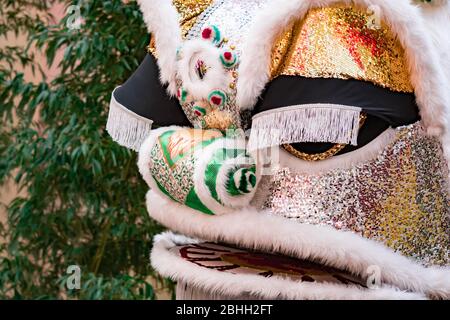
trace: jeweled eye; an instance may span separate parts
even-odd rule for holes
[[[196,72],[198,77],[203,80],[209,68],[205,63],[204,61],[199,59],[199,61],[198,59],[195,66]]]

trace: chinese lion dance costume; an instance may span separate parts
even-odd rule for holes
[[[450,78],[450,6],[447,1],[373,0],[198,0],[139,0],[139,4],[151,38],[146,58],[131,78],[113,92],[107,130],[117,143],[139,152],[138,168],[148,185],[147,208],[151,217],[174,232],[167,232],[155,237],[150,262],[158,272],[178,282],[177,298],[348,299],[450,299],[449,242]]]

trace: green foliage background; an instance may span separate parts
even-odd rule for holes
[[[149,280],[154,274],[149,265],[149,252],[153,235],[162,229],[148,218],[144,203],[146,186],[138,175],[135,154],[115,144],[105,131],[109,100],[114,87],[124,82],[143,59],[148,38],[141,15],[134,1],[125,5],[119,0],[103,0],[63,1],[68,5],[80,5],[83,22],[79,30],[70,30],[65,26],[69,15],[57,25],[51,25],[47,9],[53,1],[19,0],[0,0],[0,38],[16,33],[24,33],[29,41],[27,48],[8,44],[0,49],[0,173],[0,184],[12,177],[26,195],[15,199],[7,209],[9,223],[0,226],[1,237],[7,241],[0,242],[0,298],[35,299],[69,298],[92,299],[154,299],[154,292]],[[58,76],[52,81],[46,79],[36,84],[26,82],[23,75],[12,67],[17,62],[34,69],[35,73],[44,73],[34,64],[33,45],[44,51],[49,65],[53,65],[56,51],[62,48],[64,52]],[[65,287],[67,275],[66,270],[69,265],[79,265],[82,271],[81,290],[67,291]],[[38,15],[32,14],[30,8],[40,10]]]

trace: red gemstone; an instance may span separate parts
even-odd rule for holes
[[[210,28],[205,28],[202,32],[202,38],[204,39],[208,39],[210,38],[212,33],[212,29]]]
[[[224,54],[224,58],[227,60],[231,60],[233,55],[232,54],[231,52],[225,52]]]
[[[220,105],[222,103],[222,99],[219,97],[215,96],[211,98],[211,102],[215,105]]]

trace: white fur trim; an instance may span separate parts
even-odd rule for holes
[[[222,202],[227,206],[234,208],[241,208],[249,205],[254,196],[257,189],[257,185],[251,188],[250,192],[245,194],[244,193],[238,196],[232,195],[229,194],[226,186],[229,182],[230,178],[229,175],[230,171],[235,171],[234,175],[231,178],[237,187],[240,183],[240,177],[239,173],[242,174],[242,170],[246,169],[246,163],[250,159],[244,155],[239,155],[238,157],[226,160],[220,169],[218,173],[217,180],[217,190],[218,196]],[[249,177],[246,174],[247,182]],[[241,168],[237,170],[236,168]],[[250,167],[250,164],[247,165]]]
[[[325,299],[332,300],[395,299],[425,299],[423,295],[415,293],[409,293],[385,286],[377,289],[364,289],[359,287],[325,283],[317,283],[297,282],[280,277],[262,278],[257,275],[234,274],[222,272],[201,267],[183,259],[169,250],[175,246],[180,245],[180,237],[169,233],[156,236],[151,255],[151,264],[159,273],[174,280],[186,283],[207,292],[212,296],[227,296],[231,298],[246,295],[258,299],[281,299],[312,300]],[[193,240],[187,239],[185,245]]]
[[[360,124],[360,116],[361,108],[356,107],[332,104],[309,104],[305,105],[290,106],[262,112],[253,117],[251,132],[248,146],[249,150],[254,150],[291,143],[310,142],[326,142],[357,145],[357,141]]]
[[[219,89],[227,92],[227,84],[231,82],[229,74],[224,68],[220,60],[221,51],[211,43],[204,40],[197,39],[184,42],[180,52],[181,58],[178,62],[178,75],[184,87],[192,98],[196,100],[206,99],[213,90]],[[199,59],[204,61],[205,65],[209,68],[202,80],[195,73],[195,64]]]
[[[442,71],[436,49],[433,45],[419,8],[413,5],[407,0],[386,1],[382,0],[279,0],[268,6],[255,18],[252,28],[249,32],[242,51],[237,88],[237,102],[241,109],[248,109],[254,106],[258,97],[269,80],[269,69],[272,46],[278,35],[289,26],[292,21],[303,18],[309,10],[316,7],[324,7],[336,4],[354,4],[364,7],[378,6],[383,19],[389,24],[394,34],[396,34],[405,50],[410,73],[422,119],[429,133],[435,135],[442,135],[445,124],[444,117],[449,118],[449,113],[447,109],[449,104],[448,85]]]
[[[450,298],[450,269],[432,267],[426,268],[376,242],[361,237],[351,232],[338,231],[330,227],[301,224],[280,217],[269,215],[252,208],[243,209],[229,214],[217,216],[208,216],[164,198],[149,190],[147,197],[147,208],[150,215],[159,222],[173,230],[193,237],[197,237],[214,242],[223,242],[252,250],[282,254],[302,259],[311,259],[332,267],[348,271],[358,276],[364,276],[370,266],[378,266],[381,270],[381,282],[405,290],[420,293],[424,293],[431,297]]]
[[[441,69],[445,71],[444,74],[447,78],[448,86],[443,85],[447,92],[450,92],[450,31],[449,33],[450,25],[450,2],[446,0],[434,1],[431,3],[423,3],[422,9],[423,15],[426,21],[427,30],[433,42],[434,46],[439,54]],[[449,174],[450,172],[450,116],[448,115],[444,119],[446,122],[446,131],[442,138],[444,153],[449,165]]]
[[[229,138],[225,137],[218,139],[209,145],[200,149],[195,151],[194,158],[196,162],[194,166],[193,180],[196,193],[199,198],[204,205],[215,214],[224,214],[229,212],[234,208],[241,208],[249,205],[257,189],[257,184],[250,193],[237,196],[232,196],[228,195],[225,189],[228,178],[226,174],[226,168],[238,166],[245,167],[248,165],[249,158],[244,156],[240,156],[223,161],[224,169],[220,170],[217,177],[216,190],[223,205],[212,198],[211,193],[204,181],[205,177],[206,166],[210,163],[212,157],[215,152],[223,148],[235,149],[236,148],[246,150],[246,143],[244,138]],[[152,165],[151,156],[151,151],[157,142],[157,139],[165,132],[172,130],[190,130],[177,126],[172,126],[152,130],[149,136],[142,145],[139,152],[138,163],[139,171],[149,187],[163,197],[167,197],[159,188],[151,173]],[[261,169],[257,164],[255,174],[257,183],[259,182],[261,174]],[[203,132],[199,130],[200,135]]]
[[[224,171],[231,164],[242,166],[247,164],[247,158],[243,156],[224,161],[224,168],[218,174],[216,186],[216,190],[220,199],[224,205],[221,204],[211,197],[210,191],[204,182],[206,167],[210,162],[213,155],[216,151],[223,148],[236,149],[246,149],[246,141],[242,138],[237,138],[233,139],[229,138],[224,138],[214,142],[201,150],[197,151],[195,157],[197,161],[194,172],[194,180],[196,193],[204,205],[216,214],[222,214],[230,212],[231,208],[241,208],[248,205],[252,199],[257,188],[257,184],[250,194],[232,197],[226,195],[225,185],[228,178]],[[260,178],[260,169],[257,164],[256,171],[257,182]]]
[[[448,169],[448,179],[450,182],[450,128],[448,129],[447,129],[445,134],[444,134],[442,138],[443,150],[444,156],[447,161]],[[450,183],[449,185],[449,189],[448,191],[450,195]]]
[[[179,17],[178,13],[173,5],[171,0],[137,0],[143,15],[148,30],[155,39],[155,44],[158,56],[157,62],[160,69],[160,76],[162,84],[168,84],[168,92],[172,95],[176,95],[176,56],[177,50],[181,44],[182,40],[181,31],[179,24]]]
[[[199,157],[195,167],[194,174],[195,189],[197,195],[203,204],[213,212],[218,215],[226,213],[232,210],[223,206],[213,198],[212,199],[211,193],[207,186],[204,182],[204,175],[207,166],[213,155],[219,148],[223,147],[226,142],[222,139],[212,143],[212,144],[201,150],[196,156]],[[218,184],[217,182],[216,188]]]
[[[109,134],[114,141],[123,146],[133,150],[138,151],[143,141],[147,138],[151,131],[153,121],[143,117],[131,111],[117,101],[114,96],[115,89],[112,94],[109,109],[109,111],[106,129]]]

